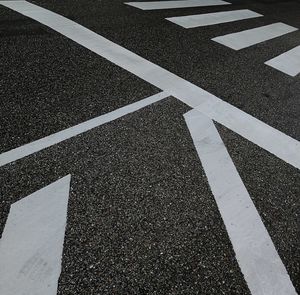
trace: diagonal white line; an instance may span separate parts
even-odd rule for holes
[[[57,295],[58,280],[61,272],[61,262],[67,216],[67,211],[71,176],[68,175],[13,204],[12,204],[0,243],[0,295]]]
[[[159,101],[169,96],[168,92],[162,92],[155,95],[149,97],[116,110],[111,112],[89,120],[74,126],[50,135],[19,147],[6,152],[0,154],[0,167],[7,164],[37,152],[71,138],[78,135],[109,122],[136,111],[149,105]]]
[[[188,127],[196,149],[223,220],[227,230],[236,255],[237,260],[250,290],[253,295],[271,294],[274,295],[295,295],[297,294],[291,282],[288,274],[260,217],[241,178],[240,177],[230,156],[212,120],[196,110],[192,110],[184,115]]]
[[[62,34],[81,45],[155,86],[167,92],[188,105],[204,113],[209,117],[263,148],[284,161],[300,169],[300,143],[294,139],[258,120],[237,108],[225,102],[216,96],[149,61],[120,46],[76,23],[62,16],[25,1],[0,1],[1,4],[22,14],[32,18]]]

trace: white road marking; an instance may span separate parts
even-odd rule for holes
[[[293,295],[297,294],[291,282],[288,274],[260,217],[253,203],[217,130],[212,120],[207,117],[196,110],[192,110],[184,115],[188,127],[201,162],[228,233],[232,244],[240,267],[250,290],[253,295],[271,294],[274,295]]]
[[[287,25],[283,23],[276,23],[256,28],[235,33],[225,35],[214,38],[212,40],[224,45],[235,50],[239,50],[277,37],[281,36],[294,31],[298,30],[297,28]]]
[[[288,163],[292,165],[296,168],[300,169],[300,142],[261,121],[252,116],[225,102],[221,101],[216,102],[209,100],[196,107],[196,109],[212,119],[223,125],[250,141]]]
[[[11,207],[0,244],[0,294],[5,295],[57,295],[58,280],[61,272],[61,262],[65,232],[70,183],[70,175],[69,175],[57,181],[15,203]]]
[[[242,20],[259,17],[264,16],[248,9],[243,10],[226,11],[220,12],[203,14],[182,16],[167,18],[166,19],[172,22],[185,28],[192,28],[206,26],[231,22]]]
[[[32,142],[11,150],[7,152],[0,154],[0,167],[7,164],[37,152],[54,145],[78,135],[99,126],[117,119],[121,117],[145,107],[149,105],[159,101],[169,96],[168,92],[162,92],[139,101],[123,107],[109,113],[102,115],[66,129]]]
[[[212,119],[218,122],[273,154],[284,161],[300,169],[300,143],[296,140],[273,128],[235,107],[197,86],[159,66],[110,41],[80,25],[68,19],[50,11],[25,1],[0,1],[1,4],[18,12],[34,19],[51,28],[124,69],[132,73],[151,84],[169,93],[191,107],[196,108]],[[6,162],[5,158],[2,158],[2,165]]]
[[[257,251],[249,253],[234,242],[235,251],[239,254],[238,259],[242,269],[251,285],[253,292],[265,285],[271,289],[274,283],[277,287],[275,291],[280,290],[281,294],[295,294],[285,269],[280,260],[274,258],[277,254],[272,242],[267,245],[265,240],[267,233],[258,216],[258,220],[253,214],[243,216],[238,214],[232,216],[231,206],[241,207],[248,206],[252,212],[253,204],[238,175],[224,146],[223,147],[218,134],[214,134],[215,130],[211,129],[212,119],[213,119],[257,144],[294,166],[300,169],[300,146],[299,142],[258,120],[191,83],[148,61],[79,25],[61,16],[24,1],[1,1],[0,3],[21,13],[41,22],[85,47],[154,85],[170,93],[185,103],[210,117],[210,119],[205,118],[204,126],[200,125],[205,136],[195,137],[196,148],[203,148],[204,152],[200,151],[199,155],[204,166],[217,201],[225,223],[229,228],[231,240],[236,241],[236,234],[244,236],[245,232],[241,229],[245,224],[239,224],[242,218],[253,225],[247,228],[251,237],[253,227],[257,226],[263,235],[261,240],[256,240],[247,246]],[[255,268],[255,272],[251,272],[251,259],[261,251],[266,255],[259,256],[257,263],[262,264],[263,271]],[[271,256],[273,263],[272,268],[280,278],[276,277],[276,281],[273,282],[274,275],[269,267],[264,266],[264,258],[267,263]],[[194,129],[194,120],[187,115],[185,116],[191,127],[191,133],[198,132],[198,127]],[[238,228],[228,224],[227,217]],[[224,166],[217,160],[221,158],[225,160]],[[225,188],[229,189],[232,194],[228,197]],[[230,177],[228,183],[223,180],[224,176]],[[241,262],[240,257],[252,257]],[[261,279],[257,279],[257,272],[261,275]],[[243,201],[241,205],[235,199]],[[230,184],[232,180],[237,186]],[[254,281],[258,281],[256,287]],[[211,148],[216,149],[213,153]],[[215,172],[217,177],[215,180]],[[236,194],[232,199],[233,194]]]
[[[264,63],[268,65],[293,77],[300,73],[300,46],[298,46],[294,48],[270,60]]]
[[[125,3],[125,4],[144,10],[150,10],[167,9],[195,7],[211,6],[222,5],[227,5],[232,4],[225,1],[219,0],[178,0],[174,1],[161,1],[139,2],[129,2]]]

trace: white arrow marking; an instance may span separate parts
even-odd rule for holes
[[[253,295],[271,294],[274,295],[295,295],[297,294],[286,270],[265,227],[233,162],[212,120],[207,117],[196,110],[192,110],[184,115],[188,127],[201,162],[209,183],[236,254],[237,260],[246,280],[250,290]]]
[[[57,291],[58,281],[61,270],[61,262],[66,223],[67,211],[70,183],[70,174],[57,181],[15,203],[11,207],[10,211],[0,244],[0,295],[56,295]]]

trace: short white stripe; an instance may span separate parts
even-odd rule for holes
[[[1,4],[39,21],[83,46],[150,83],[159,88],[167,92],[188,105],[204,113],[209,117],[257,144],[286,162],[300,169],[300,143],[296,140],[273,128],[231,105],[225,102],[201,88],[156,65],[126,49],[114,43],[74,22],[52,12],[29,3],[25,1],[0,1]]]
[[[203,14],[183,16],[167,18],[170,21],[185,28],[192,28],[206,26],[231,22],[248,19],[252,18],[261,17],[262,15],[247,9],[242,10],[228,11],[220,12]]]
[[[0,167],[7,164],[37,152],[66,140],[97,127],[114,120],[133,112],[145,107],[151,104],[159,101],[169,96],[169,94],[165,92],[162,92],[147,98],[126,106],[106,114],[100,116],[66,129],[45,137],[30,143],[24,145],[4,153],[0,154]]]
[[[125,4],[144,10],[150,10],[167,9],[180,8],[197,7],[208,6],[225,5],[232,4],[225,1],[219,0],[181,0],[183,1],[178,0],[176,1],[162,1],[140,2],[129,2],[125,3]]]
[[[58,280],[61,272],[61,260],[62,256],[66,223],[70,184],[70,175],[61,179],[28,196],[13,204],[12,204],[0,243],[0,295],[57,295]]]
[[[285,268],[261,219],[242,181],[212,120],[195,110],[192,110],[184,115],[187,124],[206,175],[231,241],[239,264],[252,295],[272,294],[273,295],[295,295],[296,293]]]
[[[287,25],[283,23],[276,23],[264,26],[256,28],[235,33],[221,36],[212,39],[212,40],[224,45],[235,50],[239,50],[259,43],[265,41],[281,36],[294,31],[298,30],[297,28]]]
[[[291,76],[295,76],[300,73],[300,46],[298,46],[294,48],[264,63]]]

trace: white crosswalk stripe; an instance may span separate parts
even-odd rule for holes
[[[144,10],[154,10],[165,9],[180,8],[197,7],[210,6],[223,5],[227,5],[232,4],[225,1],[219,0],[178,0],[176,1],[162,1],[140,2],[131,2],[125,3],[125,4]]]
[[[270,60],[266,62],[265,63],[265,64],[274,68],[291,76],[295,76],[300,73],[300,46],[298,46],[294,48]]]
[[[235,33],[217,37],[212,39],[212,40],[235,50],[239,50],[259,43],[281,36],[294,31],[298,30],[297,28],[287,25],[283,23],[275,23],[272,24],[256,28]]]
[[[219,24],[241,20],[259,17],[264,16],[253,11],[246,9],[242,10],[227,11],[221,12],[212,13],[193,15],[166,18],[170,21],[185,28],[192,28],[212,25]]]
[[[240,50],[284,35],[298,30],[299,29],[283,23],[278,22],[268,25],[212,38],[213,41],[235,50]],[[263,15],[247,9],[243,9],[241,10],[223,11],[203,14],[180,16],[165,18],[167,20],[180,26],[186,29],[209,26],[213,25],[245,20],[253,18],[262,17]],[[143,2],[128,2],[127,4],[143,10],[168,9],[202,6],[222,5],[221,1],[207,0],[200,1],[192,0],[182,1],[165,1]],[[297,47],[282,54],[270,60],[264,63],[291,76],[296,76],[300,71],[300,46]],[[232,3],[222,3],[224,4],[230,4]]]

